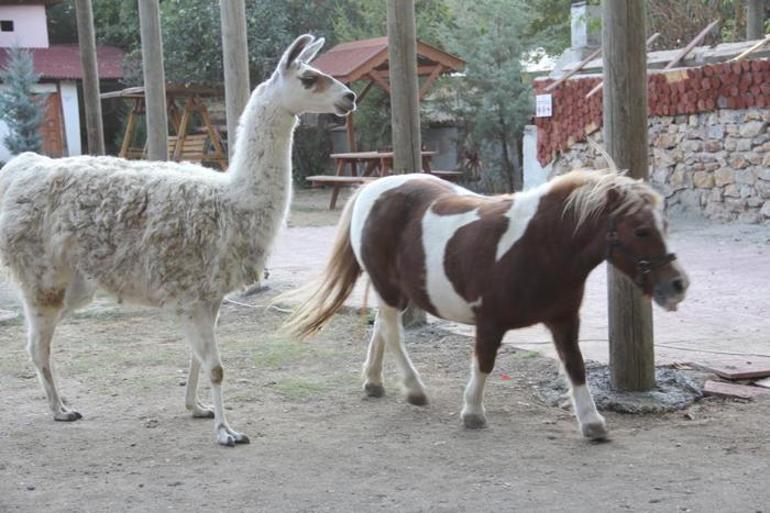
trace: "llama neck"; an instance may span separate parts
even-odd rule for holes
[[[287,206],[291,192],[291,154],[294,130],[297,123],[297,116],[286,110],[277,100],[275,92],[277,82],[274,77],[260,85],[253,93],[239,121],[235,148],[228,173],[230,177],[230,193],[238,204],[265,211],[277,211],[282,216]]]

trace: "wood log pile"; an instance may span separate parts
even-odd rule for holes
[[[650,72],[648,76],[648,113],[650,117],[683,115],[725,109],[770,108],[770,61],[763,59],[710,64],[699,67]],[[535,123],[538,128],[538,160],[545,166],[557,153],[565,150],[575,143],[583,140],[602,126],[602,91],[586,98],[587,93],[600,81],[599,75],[569,79],[552,91],[553,115],[549,118],[535,118]],[[543,90],[555,80],[541,79],[534,82],[535,94],[543,94]]]

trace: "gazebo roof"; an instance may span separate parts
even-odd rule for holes
[[[387,75],[388,67],[388,40],[386,36],[372,39],[354,41],[338,44],[322,54],[313,61],[313,65],[322,71],[345,83],[351,83],[363,78],[373,71]],[[458,57],[418,40],[417,43],[418,75],[424,76],[432,74],[438,65],[442,68],[442,72],[463,70],[465,62]]]

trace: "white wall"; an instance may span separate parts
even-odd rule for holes
[[[76,82],[72,81],[64,81],[60,83],[61,96],[67,155],[72,156],[81,155],[82,150],[81,145],[81,133],[78,95]]]
[[[14,32],[0,32],[0,47],[11,47],[16,45],[29,48],[47,48],[49,44],[45,5],[0,5],[0,21],[10,20],[14,22]]]
[[[548,180],[550,165],[543,169],[537,158],[537,127],[533,125],[527,125],[524,130],[523,145],[523,188],[526,190],[540,185]]]

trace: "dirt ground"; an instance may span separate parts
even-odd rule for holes
[[[212,420],[192,419],[183,407],[188,354],[173,318],[156,310],[116,305],[104,297],[92,308],[61,322],[54,351],[62,392],[85,419],[74,423],[56,423],[49,418],[44,396],[24,349],[24,327],[20,317],[0,324],[0,391],[5,414],[0,422],[0,512],[327,512],[412,511],[441,512],[483,511],[550,512],[770,512],[770,400],[747,403],[705,399],[684,412],[641,416],[606,414],[612,440],[598,444],[581,440],[571,413],[542,404],[534,385],[557,368],[552,360],[505,345],[487,389],[486,404],[490,428],[474,432],[462,428],[459,417],[472,340],[432,327],[406,333],[408,348],[428,388],[430,403],[425,408],[408,405],[400,393],[396,370],[386,355],[386,397],[367,400],[361,391],[360,371],[370,327],[367,319],[352,313],[341,315],[318,338],[303,343],[282,339],[274,333],[286,314],[263,307],[272,291],[223,306],[218,333],[225,369],[225,402],[232,427],[251,436],[252,444],[227,449],[214,443]],[[318,198],[303,196],[292,222],[302,226],[333,222],[333,215],[319,220]]]

